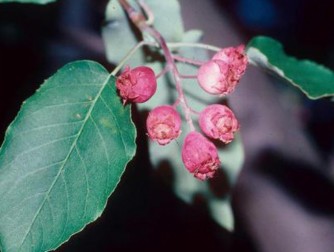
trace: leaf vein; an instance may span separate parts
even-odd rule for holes
[[[13,139],[17,138],[25,134],[32,133],[30,132],[41,130],[48,129],[56,127],[64,126],[69,125],[69,126],[75,124],[80,123],[84,120],[80,120],[80,121],[71,122],[67,123],[58,123],[46,125],[40,126],[41,127],[31,128],[30,129],[23,131],[21,131],[14,136]]]
[[[93,118],[94,117],[90,116],[91,121],[93,122],[94,126],[96,129],[101,140],[103,147],[106,157],[108,165],[109,167],[110,163],[109,156],[107,150],[106,144],[104,139],[97,124]],[[105,194],[107,195],[108,188],[109,187],[105,186]],[[107,176],[107,183],[106,183],[108,186],[109,182],[109,176]]]
[[[114,113],[110,107],[108,105],[102,96],[101,95],[101,99],[103,103],[104,103],[106,107],[110,112],[117,126],[119,133],[120,131],[120,135],[123,145],[122,143],[123,147],[125,153],[128,153],[127,146],[124,140],[122,130],[121,132],[121,128]]]
[[[77,146],[75,147],[78,155],[83,164],[84,170],[84,174],[86,185],[86,193],[85,197],[84,210],[83,217],[85,220],[87,208],[87,203],[90,191],[89,188],[88,178],[87,173],[87,169],[86,164],[82,157],[80,152]]]
[[[52,104],[41,107],[36,110],[35,110],[30,113],[29,113],[22,117],[24,118],[27,117],[30,117],[35,114],[46,109],[59,108],[57,107],[69,106],[76,105],[89,104],[93,102],[91,101],[82,101],[80,102],[65,103],[57,104]]]
[[[70,211],[69,210],[69,194],[66,181],[64,176],[65,176],[63,172],[61,174],[61,177],[63,181],[65,190],[66,200],[66,207],[67,211],[65,211],[66,217],[65,221],[65,225],[63,225],[63,229],[61,234],[60,237],[61,240],[65,232],[67,226],[68,220],[68,216]]]
[[[33,175],[44,170],[45,170],[50,167],[54,166],[58,164],[61,164],[64,160],[61,161],[52,163],[53,164],[46,165],[41,167],[36,170],[30,172],[21,177],[17,180],[16,180],[14,184],[11,185],[8,189],[5,194],[2,195],[2,198],[4,198],[7,194],[11,192],[15,189],[16,189],[16,185],[17,185],[23,180],[28,177]]]
[[[78,135],[79,134],[75,134],[73,135],[61,138],[56,139],[52,141],[39,145],[27,150],[28,151],[24,151],[18,154],[13,160],[8,163],[4,165],[4,168],[6,168],[16,161],[17,159],[23,155],[27,154],[34,151],[46,146],[52,144],[62,141],[77,137]]]
[[[44,199],[41,204],[39,208],[34,216],[32,220],[32,222],[23,238],[20,244],[20,248],[22,247],[33,225],[41,211],[45,203],[46,199],[46,198],[50,193],[54,187],[55,183],[58,181],[59,177],[63,170],[66,164],[66,162],[70,157],[77,144],[77,142],[81,135],[85,126],[84,122],[78,133],[78,137],[74,140],[62,166],[60,167],[59,171],[49,189],[45,195]],[[101,95],[101,94],[108,82],[111,76],[112,75],[108,75],[106,78],[104,83],[102,84],[100,89],[92,103],[87,113],[84,121],[87,122],[88,119],[97,101]]]

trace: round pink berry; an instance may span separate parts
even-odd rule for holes
[[[164,106],[159,106],[153,109],[149,114],[146,121],[146,124],[148,135],[151,139],[157,141],[161,145],[166,145],[172,140],[176,138],[180,135],[181,131],[181,119],[177,111],[171,106],[167,105],[162,105]]]
[[[123,103],[126,103],[128,101],[137,103],[141,103],[145,102],[151,98],[155,93],[157,88],[157,84],[154,72],[151,68],[144,66],[140,66],[133,69],[131,69],[128,67],[119,75],[116,81],[116,86],[119,91],[119,93],[123,100]]]
[[[202,65],[199,69],[197,77],[200,85],[204,90],[211,94],[217,94],[224,95],[228,94],[232,92],[244,73],[247,66],[248,60],[246,55],[244,52],[244,45],[241,45],[237,47],[231,47],[225,48],[216,53],[210,61]]]
[[[206,107],[200,114],[199,119],[199,123],[200,127],[205,134],[209,137],[214,139],[218,139],[225,143],[228,143],[232,141],[234,137],[234,133],[239,129],[239,124],[233,112],[226,106],[218,104],[214,104]]]
[[[185,166],[189,172],[194,174],[195,177],[201,180],[204,180],[208,178],[212,178],[215,172],[218,168],[220,166],[220,162],[216,146],[201,134],[197,132],[193,131],[186,136],[182,149],[182,159]]]
[[[234,86],[230,84],[228,80],[229,76],[229,65],[221,61],[216,60],[214,61],[212,60],[205,63],[199,68],[197,76],[198,82],[201,87],[207,92],[211,94],[219,94],[223,95],[231,92]]]

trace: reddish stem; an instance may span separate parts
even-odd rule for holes
[[[124,9],[127,13],[132,22],[143,32],[147,32],[157,41],[160,46],[162,50],[167,64],[167,68],[172,72],[174,78],[175,84],[176,89],[178,93],[178,99],[181,104],[184,111],[186,120],[189,125],[191,131],[195,130],[191,117],[191,109],[188,105],[185,96],[183,92],[181,79],[180,74],[174,61],[173,56],[171,52],[168,47],[166,42],[162,35],[155,29],[147,24],[144,15],[138,12],[125,0],[118,0]]]
[[[181,57],[183,56],[176,55],[172,55],[174,60],[176,60],[180,62],[186,63],[198,66],[204,65],[203,64],[206,62],[197,60]]]
[[[162,71],[158,74],[156,75],[156,79],[157,79],[164,75],[169,71],[170,71],[169,66],[170,65],[166,65]]]
[[[183,79],[196,79],[197,77],[197,75],[184,75],[180,74],[180,77]]]

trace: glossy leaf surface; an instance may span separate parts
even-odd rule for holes
[[[48,251],[54,249],[100,216],[106,205],[107,199],[114,190],[118,183],[127,163],[131,160],[135,152],[135,129],[131,119],[129,106],[123,107],[115,89],[115,79],[100,64],[90,61],[78,61],[65,66],[45,82],[36,93],[25,102],[16,118],[7,130],[4,142],[0,151],[0,238],[1,252],[13,252]]]
[[[277,41],[268,37],[260,36],[252,39],[247,46],[247,54],[249,57],[251,63],[262,67],[276,74],[298,88],[311,99],[316,99],[324,97],[333,96],[334,94],[334,72],[331,70],[321,65],[309,60],[300,60],[290,56],[285,53],[281,44]]]

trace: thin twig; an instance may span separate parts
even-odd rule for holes
[[[183,79],[196,79],[197,77],[197,75],[184,75],[180,74],[180,77]]]
[[[206,62],[197,60],[181,57],[183,56],[176,55],[174,54],[172,55],[174,59],[180,62],[186,63],[198,66],[204,65],[203,64]]]
[[[158,74],[156,75],[156,79],[157,79],[164,75],[169,71],[170,71],[169,65],[166,65],[162,71]]]
[[[145,45],[152,45],[152,43],[144,41],[141,41],[130,50],[127,54],[120,62],[117,66],[111,73],[111,75],[116,75],[118,72],[124,65],[135,52],[140,48]]]
[[[146,20],[146,24],[150,26],[153,25],[154,21],[155,17],[154,19],[154,15],[153,13],[149,7],[145,2],[146,1],[140,0],[138,0],[138,2],[141,7],[144,11],[147,18]]]
[[[154,28],[147,25],[144,16],[140,13],[135,11],[127,1],[128,0],[119,0],[120,4],[121,4],[131,20],[142,32],[146,32],[152,36],[157,42],[162,50],[165,57],[166,62],[172,73],[174,78],[175,84],[176,89],[178,93],[178,99],[180,102],[184,111],[185,117],[191,131],[195,130],[191,116],[191,110],[187,103],[186,99],[183,92],[181,78],[171,52],[168,47],[166,42],[162,35]]]
[[[175,43],[169,43],[167,44],[169,48],[173,49],[174,48],[187,47],[191,47],[200,48],[217,52],[221,50],[221,48],[214,46],[206,44],[200,43],[189,43],[181,42],[177,42]]]

